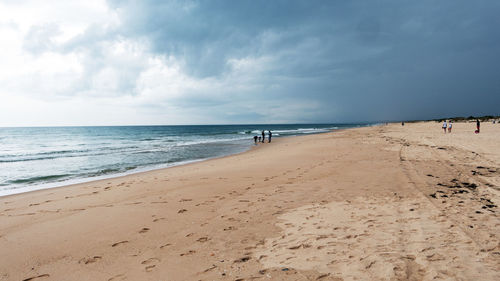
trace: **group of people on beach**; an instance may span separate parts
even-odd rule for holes
[[[452,122],[451,120],[447,123],[446,119],[443,123],[442,127],[445,134],[446,134],[447,129],[449,134],[450,132],[451,134],[452,126]]]
[[[448,133],[451,133],[452,127],[452,122],[451,120],[447,122],[447,120],[445,120],[442,125],[442,128],[445,134],[448,129]],[[478,118],[476,121],[476,126],[477,128],[475,132],[476,134],[479,133],[480,133],[480,122]]]
[[[256,144],[261,142],[264,143],[265,141],[265,130],[262,130],[261,135],[262,136],[254,136],[254,143]],[[272,133],[269,129],[268,131],[268,142],[271,143],[272,137]]]

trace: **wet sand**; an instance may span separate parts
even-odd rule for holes
[[[500,280],[500,221],[498,217],[500,196],[500,124],[482,124],[481,134],[474,134],[475,123],[455,123],[452,134],[443,134],[440,123],[427,122],[353,129],[323,134],[279,139],[242,154],[182,166],[71,186],[0,197],[0,280],[346,280]]]

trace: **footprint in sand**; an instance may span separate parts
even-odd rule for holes
[[[245,256],[243,257],[242,257],[234,261],[234,263],[241,263],[246,262],[252,258],[249,256]]]
[[[149,258],[149,259],[142,261],[141,264],[145,265],[149,265],[154,264],[160,262],[160,259],[156,258]]]
[[[206,242],[210,239],[207,237],[202,237],[196,240],[196,241],[204,243],[202,242]]]
[[[146,266],[145,269],[146,272],[150,272],[157,266],[155,265],[148,265],[150,266]]]
[[[151,204],[164,204],[168,203],[168,201],[152,201]]]
[[[124,280],[127,279],[125,275],[123,274],[120,274],[116,275],[108,279],[108,281]]]
[[[169,243],[165,244],[161,246],[160,245],[160,249],[162,249],[171,245],[172,244]]]
[[[144,203],[142,202],[134,202],[130,203],[126,203],[125,205],[136,205]]]
[[[193,250],[189,250],[189,251],[185,253],[181,253],[180,256],[184,256],[191,255],[197,252]]]
[[[98,261],[103,258],[100,256],[95,256],[91,257],[87,257],[83,258],[78,262],[81,263],[88,264],[97,262]]]
[[[112,247],[114,247],[118,246],[122,244],[124,244],[130,242],[126,240],[118,242],[117,242],[113,244],[112,243]]]
[[[182,213],[187,212],[187,209],[181,209],[176,213]]]
[[[39,275],[37,276],[24,279],[22,280],[24,281],[28,281],[37,279],[42,278],[50,277],[50,275],[48,274],[41,274],[43,275]]]
[[[145,233],[149,231],[151,229],[144,227],[146,228],[142,228],[139,232],[140,233]]]

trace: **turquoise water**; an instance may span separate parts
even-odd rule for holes
[[[261,130],[272,130],[273,138],[325,132],[332,130],[360,126],[364,124],[301,124],[299,125],[224,125],[190,126],[124,126],[102,127],[46,127],[0,128],[0,195],[4,195],[63,185],[170,166],[243,152],[251,147],[254,135],[260,135]]]

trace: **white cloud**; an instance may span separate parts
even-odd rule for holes
[[[73,125],[159,124],[261,122],[263,115],[267,122],[283,122],[301,107],[311,109],[319,107],[313,102],[302,103],[295,98],[270,98],[270,92],[283,92],[287,89],[280,84],[287,79],[269,77],[269,73],[277,70],[277,58],[265,53],[242,54],[238,57],[229,56],[225,62],[228,70],[219,76],[197,77],[186,74],[186,59],[178,52],[169,55],[154,51],[149,37],[135,36],[128,37],[121,27],[120,9],[110,9],[104,1],[28,1],[0,3],[0,38],[4,50],[0,54],[0,97],[3,101],[0,126],[33,125]],[[251,47],[266,49],[267,45],[278,44],[284,35],[265,31]],[[239,115],[252,116],[252,112],[257,112],[254,119],[243,120],[237,119]],[[196,7],[187,5],[184,12],[188,12]],[[217,56],[222,50],[213,50]],[[204,52],[211,52],[209,47]]]

